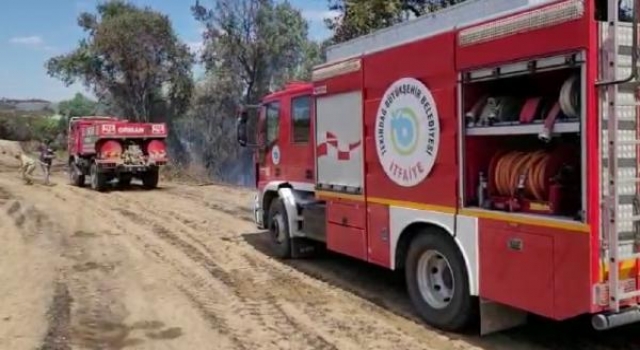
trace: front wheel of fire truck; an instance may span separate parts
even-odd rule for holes
[[[473,316],[473,300],[470,295],[468,277],[464,261],[454,242],[451,238],[437,232],[428,231],[417,236],[412,240],[405,262],[406,283],[409,295],[420,316],[430,325],[448,331],[457,331],[467,327]]]
[[[291,239],[289,230],[289,226],[287,214],[284,204],[283,198],[278,198],[273,201],[269,207],[269,211],[268,230],[270,246],[271,250],[277,258],[286,259],[291,258]]]

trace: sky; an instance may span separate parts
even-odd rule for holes
[[[99,0],[8,0],[0,14],[0,97],[21,99],[28,98],[37,98],[58,101],[70,98],[77,92],[87,93],[80,84],[67,87],[59,80],[49,77],[46,72],[45,63],[48,58],[71,51],[76,45],[83,34],[76,21],[78,14],[84,11],[93,11]],[[129,0],[137,5],[147,5],[170,16],[174,29],[183,41],[196,49],[201,41],[201,30],[199,24],[191,17],[190,6],[196,0]],[[295,7],[299,8],[310,23],[310,36],[317,39],[326,38],[329,34],[322,20],[330,14],[327,8],[328,0],[289,0]],[[213,3],[213,0],[201,0],[201,4]]]

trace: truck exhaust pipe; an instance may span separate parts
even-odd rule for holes
[[[621,311],[620,313],[610,314],[597,314],[592,317],[591,322],[594,329],[599,331],[603,331],[638,322],[640,322],[640,307],[634,306]]]

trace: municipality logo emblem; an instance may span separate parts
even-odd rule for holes
[[[410,108],[400,108],[400,109],[393,111],[390,124],[391,126],[391,138],[392,144],[396,152],[403,155],[409,155],[414,152],[418,143],[418,135],[417,130],[418,122],[415,114]]]
[[[418,80],[411,78],[403,78],[392,84],[385,93],[379,106],[375,125],[376,129],[375,133],[377,153],[386,174],[393,182],[401,186],[410,187],[417,185],[425,179],[432,170],[438,151],[440,133],[439,120],[434,99],[428,88]]]

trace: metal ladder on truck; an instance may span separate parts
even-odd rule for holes
[[[640,314],[636,309],[633,315],[626,316],[621,313],[621,302],[640,296],[639,286],[635,275],[632,280],[621,281],[620,262],[640,260],[640,205],[639,201],[640,177],[638,170],[640,139],[638,131],[639,116],[638,111],[640,105],[636,96],[638,79],[638,1],[634,1],[634,14],[632,24],[619,21],[618,1],[610,1],[608,3],[608,22],[601,27],[601,38],[606,38],[608,44],[603,48],[606,54],[602,69],[604,81],[597,83],[601,93],[605,91],[606,108],[602,110],[601,125],[603,154],[606,173],[603,179],[603,226],[602,246],[608,265],[608,303],[611,315],[620,315],[608,318],[606,329],[635,321]]]

